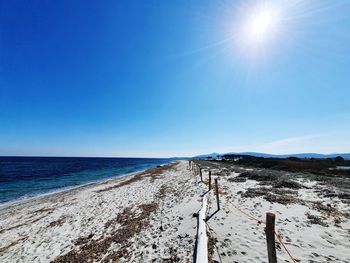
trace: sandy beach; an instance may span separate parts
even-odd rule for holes
[[[197,162],[202,168],[203,182],[200,181],[200,176],[189,169],[188,160],[156,168],[134,175],[93,184],[67,191],[20,202],[0,208],[0,262],[193,262],[196,249],[198,214],[202,204],[203,194],[208,196],[207,225],[209,262],[267,262],[267,257],[264,224],[256,220],[264,221],[266,212],[270,211],[276,213],[276,230],[294,257],[297,262],[350,262],[350,212],[349,203],[336,195],[324,195],[325,191],[338,191],[315,181],[297,176],[292,181],[296,184],[287,184],[278,186],[263,184],[259,173],[266,172],[234,166],[223,166],[213,162]],[[213,179],[218,178],[221,209],[217,212],[215,190],[208,191],[208,173],[211,169]],[[281,245],[277,243],[277,255],[279,262],[292,262]]]

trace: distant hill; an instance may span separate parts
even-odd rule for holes
[[[214,158],[218,158],[224,154],[214,153],[210,153],[212,154],[207,154],[195,156],[192,158],[202,159],[211,158],[216,159]]]
[[[232,152],[228,153],[221,154],[217,153],[213,153],[204,155],[199,155],[192,158],[194,158],[205,159],[209,157],[214,158],[212,159],[219,158],[224,155],[230,155],[228,154],[237,155],[248,155],[257,157],[272,158],[286,158],[290,157],[305,158],[318,158],[322,159],[327,158],[334,158],[338,156],[340,156],[346,159],[350,160],[350,153],[341,153],[327,154],[309,153],[289,154],[278,155],[276,154],[271,154],[255,152]]]

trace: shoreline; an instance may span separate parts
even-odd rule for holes
[[[175,163],[149,169],[143,172],[121,178],[106,181],[57,194],[41,197],[15,205],[9,206],[5,209],[0,209],[0,237],[2,241],[0,248],[0,262],[83,262],[87,260],[92,261],[109,262],[113,259],[121,257],[120,262],[150,262],[154,258],[160,257],[164,259],[178,257],[192,260],[197,221],[192,215],[200,207],[200,203],[197,199],[202,191],[202,187],[187,168],[187,162],[180,161]]]
[[[133,172],[124,174],[117,175],[109,178],[106,178],[89,182],[82,184],[74,186],[69,186],[61,188],[51,190],[48,192],[35,195],[27,197],[21,197],[14,200],[9,201],[2,203],[0,203],[0,211],[9,207],[13,205],[19,205],[23,203],[33,201],[33,200],[42,198],[49,197],[52,195],[54,195],[71,191],[78,190],[81,188],[83,188],[100,184],[106,183],[109,181],[113,181],[124,178],[124,177],[133,176],[142,173],[159,166],[167,165],[173,162],[174,161],[169,161],[169,162],[161,165],[157,165],[153,167],[148,168]]]

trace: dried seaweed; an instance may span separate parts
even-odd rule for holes
[[[132,209],[132,207],[125,208],[124,211],[115,218],[109,221],[105,224],[105,228],[111,228],[115,225],[118,225],[118,228],[113,229],[108,236],[104,235],[97,239],[92,239],[91,233],[89,236],[80,238],[74,243],[77,245],[82,245],[78,248],[74,249],[66,254],[58,257],[53,260],[53,262],[73,262],[71,263],[99,261],[102,260],[105,262],[114,261],[121,257],[129,258],[129,253],[127,249],[131,245],[129,242],[130,238],[137,234],[143,229],[149,225],[150,215],[158,209],[158,203],[155,202],[151,203],[138,205],[137,209]],[[122,245],[118,251],[113,251],[109,252],[109,249],[112,244],[117,244]]]

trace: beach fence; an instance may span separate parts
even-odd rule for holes
[[[260,219],[248,212],[243,210],[235,204],[230,200],[226,199],[230,204],[244,215],[250,219],[258,222],[258,224],[265,226],[265,232],[267,248],[267,255],[269,263],[277,263],[276,243],[276,239],[281,245],[284,249],[293,263],[296,263],[296,260],[275,229],[275,214],[271,212],[266,212],[266,222]],[[203,257],[208,256],[208,252],[203,252],[203,232],[203,224],[205,227],[205,223],[220,210],[220,202],[219,191],[218,178],[215,178],[215,192],[217,204],[217,210],[208,218],[199,218],[200,235],[202,236],[202,238],[197,237],[197,242],[201,243],[197,245],[197,251],[196,262],[202,263],[203,262],[208,262],[208,259],[203,259]],[[189,160],[189,168],[194,174],[200,176],[200,182],[204,183],[202,170],[204,170],[200,165],[196,163],[192,160]],[[206,208],[207,198],[206,194],[210,192],[212,188],[212,173],[210,169],[208,171],[208,190],[205,194],[203,198],[203,204],[201,210],[202,214],[205,206]],[[207,242],[207,237],[205,234],[204,240]]]

